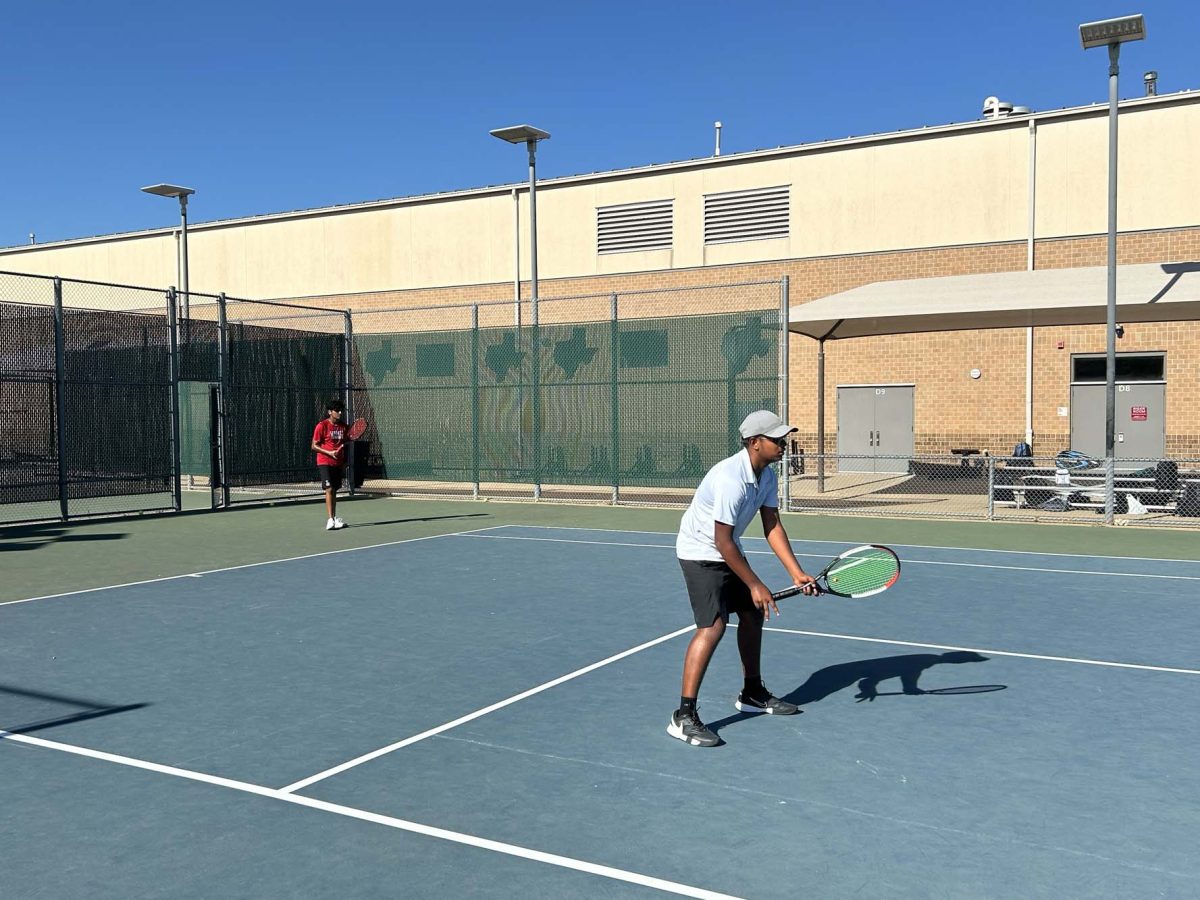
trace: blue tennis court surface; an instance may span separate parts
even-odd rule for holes
[[[1,605],[0,820],[7,896],[92,897],[467,896],[634,897],[666,891],[700,897],[1194,897],[1200,895],[1200,780],[1194,760],[1200,729],[1200,563],[897,546],[905,569],[895,589],[869,600],[784,600],[764,639],[764,678],[773,691],[803,705],[803,716],[755,718],[732,708],[741,677],[733,634],[719,647],[700,694],[701,715],[726,742],[716,749],[691,748],[665,735],[692,621],[670,534],[505,526]],[[776,587],[788,581],[762,539],[746,540],[752,564]],[[847,545],[796,541],[795,548],[812,572]]]

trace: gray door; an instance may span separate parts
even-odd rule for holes
[[[913,386],[881,386],[838,387],[838,442],[839,472],[906,472],[913,450]]]
[[[837,391],[837,407],[838,425],[837,434],[838,472],[874,472],[874,430],[875,410],[874,387],[839,387]]]
[[[1114,455],[1119,459],[1159,459],[1165,455],[1165,384],[1161,382],[1133,382],[1116,384],[1115,429]],[[1105,385],[1097,383],[1071,385],[1071,448],[1098,459],[1105,456],[1105,432],[1106,420]]]
[[[908,471],[914,448],[913,419],[913,402],[914,388],[910,386],[888,386],[875,388],[875,454],[877,458],[875,471],[880,472],[904,473]]]

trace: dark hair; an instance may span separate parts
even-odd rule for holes
[[[344,405],[342,400],[338,398],[334,398],[329,400],[326,406],[327,411],[338,411],[340,412],[344,410]]]

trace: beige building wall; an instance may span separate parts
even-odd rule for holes
[[[619,275],[906,250],[1024,241],[1030,238],[1030,146],[1036,141],[1036,238],[1076,237],[1105,231],[1106,117],[1102,106],[1034,115],[1036,136],[1024,116],[547,181],[538,185],[539,268],[542,279]],[[194,291],[267,299],[360,294],[386,290],[510,285],[516,270],[511,186],[195,225],[189,228],[190,285]],[[1200,141],[1200,94],[1180,94],[1125,102],[1121,122],[1121,229],[1126,232],[1200,224],[1200,168],[1194,164]],[[160,287],[177,282],[177,237],[169,229],[0,250],[0,269]],[[790,185],[790,228],[788,237],[705,246],[703,238],[703,207],[706,194]],[[596,208],[665,198],[673,200],[674,238],[671,249],[601,255],[596,252]],[[528,196],[519,190],[521,278],[529,278]],[[202,189],[191,205],[193,214],[203,209]],[[553,141],[542,146],[543,159],[554,151]]]

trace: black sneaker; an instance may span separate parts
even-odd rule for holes
[[[705,747],[717,746],[720,742],[719,737],[705,726],[695,711],[682,714],[677,710],[672,713],[667,730],[668,734],[691,745]]]
[[[793,715],[800,711],[797,706],[774,696],[764,689],[762,696],[754,695],[749,695],[744,691],[740,693],[735,703],[735,708],[742,712],[760,714],[785,715]]]

